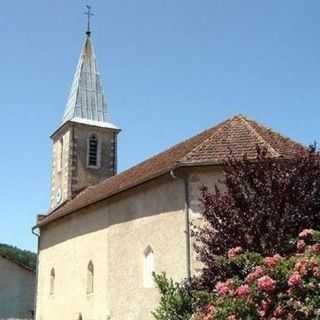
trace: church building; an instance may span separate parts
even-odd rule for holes
[[[92,37],[89,30],[86,35],[62,122],[52,135],[53,149],[51,200],[50,208],[47,214],[38,216],[36,228],[39,233],[36,299],[36,320],[152,320],[151,312],[157,305],[160,296],[153,282],[152,272],[166,272],[168,276],[178,281],[192,276],[198,270],[190,234],[190,222],[200,218],[201,209],[199,201],[200,188],[203,184],[212,187],[223,177],[224,162],[231,150],[235,157],[242,157],[245,153],[250,160],[256,157],[256,144],[267,147],[269,157],[282,158],[290,157],[301,149],[301,145],[241,115],[233,117],[121,173],[117,172],[117,143],[120,130],[110,119],[94,52]]]

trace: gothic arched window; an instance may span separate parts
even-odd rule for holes
[[[94,134],[90,136],[88,140],[87,155],[87,162],[89,167],[98,167],[99,165],[99,142],[96,136]]]
[[[143,277],[144,287],[147,288],[152,288],[154,287],[154,283],[153,274],[155,272],[154,253],[153,248],[152,250],[151,246],[148,246],[144,251],[144,272]]]
[[[55,270],[53,267],[50,272],[50,295],[53,295],[55,290]]]
[[[94,266],[92,262],[93,261],[90,261],[87,268],[87,294],[90,294],[94,292]]]

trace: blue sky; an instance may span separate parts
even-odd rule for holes
[[[93,39],[110,111],[113,121],[123,129],[119,141],[119,169],[123,170],[172,145],[235,114],[242,113],[304,144],[319,140],[320,94],[320,27],[319,22],[320,2],[316,0],[270,0],[266,1],[246,0],[169,0],[147,1],[118,0],[114,1],[88,1],[93,7],[96,14],[93,21]],[[79,55],[85,28],[84,1],[46,0],[23,1],[11,0],[1,4],[0,19],[0,30],[2,42],[0,54],[1,119],[0,134],[1,138],[0,187],[0,241],[33,250],[37,247],[31,229],[37,214],[47,211],[49,200],[51,153],[50,135],[60,122]]]

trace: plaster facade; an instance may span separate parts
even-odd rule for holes
[[[32,315],[31,311],[35,310],[34,309],[35,275],[33,272],[26,269],[7,259],[0,256],[0,319],[31,319]]]
[[[149,245],[154,252],[155,272],[166,272],[168,276],[178,281],[186,278],[187,272],[185,198],[184,182],[181,178],[174,179],[168,174],[85,209],[45,226],[41,230],[39,260],[39,269],[37,297],[37,320],[76,319],[81,315],[83,320],[152,320],[151,312],[160,300],[157,288],[145,288],[143,280],[144,251]],[[191,214],[195,217],[199,217],[198,199],[200,195],[199,187],[203,184],[213,185],[221,175],[221,171],[213,167],[209,169],[190,169],[189,184]],[[87,295],[87,266],[91,260],[94,266],[94,292]],[[54,294],[50,294],[50,271],[54,267],[56,277]],[[197,266],[193,261],[193,270]]]

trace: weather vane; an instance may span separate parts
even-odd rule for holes
[[[91,6],[87,5],[86,4],[87,11],[83,14],[87,15],[88,19],[87,27],[87,31],[86,33],[89,37],[91,33],[90,27],[91,19],[91,17],[95,15],[91,12]]]

